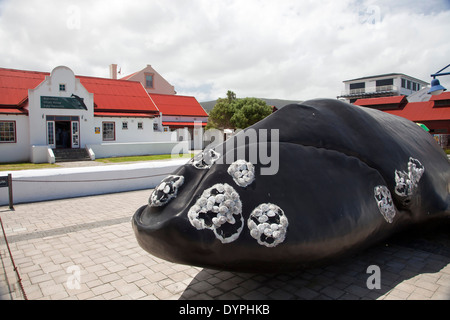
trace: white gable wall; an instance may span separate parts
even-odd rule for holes
[[[67,67],[61,66],[55,68],[49,76],[39,85],[34,89],[28,90],[29,104],[30,140],[30,145],[47,145],[47,116],[72,116],[79,117],[79,144],[82,149],[87,144],[102,142],[94,135],[93,94],[86,90],[75,76],[72,70]],[[71,97],[73,93],[83,99],[88,110],[77,109],[47,108],[42,108],[41,103],[41,96],[62,97]],[[65,84],[65,91],[59,91],[60,84]]]

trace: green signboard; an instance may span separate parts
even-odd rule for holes
[[[87,108],[82,98],[78,97],[79,96],[72,95],[72,97],[59,97],[45,96],[41,96],[41,108],[58,109],[80,109],[87,110]]]

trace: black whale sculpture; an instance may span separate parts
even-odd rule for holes
[[[315,99],[296,105],[288,105],[230,139],[193,159],[167,177],[153,191],[147,204],[138,209],[131,220],[138,244],[149,253],[172,262],[224,270],[248,272],[278,272],[310,267],[329,262],[372,245],[407,227],[450,214],[449,202],[450,165],[446,156],[430,135],[413,122],[377,110],[355,106],[337,100]],[[269,154],[273,157],[270,170],[267,159]],[[261,153],[259,149],[268,149]]]

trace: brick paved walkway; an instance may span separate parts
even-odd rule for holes
[[[218,271],[170,263],[152,256],[141,249],[136,242],[131,226],[130,219],[136,209],[147,202],[150,190],[15,205],[15,211],[10,211],[7,206],[0,207],[0,214],[14,259],[20,273],[25,291],[29,300],[43,299],[216,299],[450,299],[450,247],[447,240],[450,224],[446,224],[446,229],[431,232],[419,239],[404,237],[381,244],[355,256],[325,267],[298,272],[269,275]],[[0,232],[0,299],[23,299],[16,280],[3,237]],[[380,289],[368,289],[367,282],[372,273],[366,271],[371,265],[379,266],[381,274]]]

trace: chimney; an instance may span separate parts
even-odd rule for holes
[[[110,67],[110,78],[113,79],[117,79],[117,64],[111,64]]]

